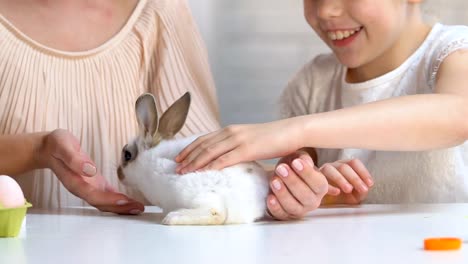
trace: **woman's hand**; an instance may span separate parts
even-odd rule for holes
[[[274,174],[270,181],[270,186],[272,193],[267,198],[267,205],[269,213],[275,218],[279,220],[286,220],[299,219],[303,217],[309,212],[319,207],[322,199],[327,193],[329,189],[328,183],[325,176],[316,168],[312,159],[309,154],[304,151],[298,151],[288,156],[283,158],[279,161]]]
[[[241,162],[282,157],[292,153],[296,150],[301,148],[299,137],[301,130],[296,125],[301,123],[292,118],[263,124],[241,125],[233,125],[207,135],[200,137],[188,146],[176,157],[176,161],[181,163],[177,169],[177,173],[188,173],[202,168],[218,170]]]
[[[319,169],[327,179],[330,185],[328,191],[326,199],[324,199],[324,204],[359,204],[367,197],[369,190],[374,184],[372,177],[363,163],[357,159],[350,160],[342,160],[331,163],[326,163]]]
[[[144,206],[140,203],[131,199],[123,194],[117,192],[110,186],[102,175],[98,173],[93,161],[82,151],[78,140],[68,131],[59,129],[52,132],[46,136],[39,150],[39,156],[44,167],[50,168],[62,183],[71,193],[84,200],[91,205],[102,211],[118,213],[119,214],[138,214],[144,211]]]

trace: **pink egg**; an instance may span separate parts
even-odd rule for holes
[[[0,205],[6,208],[14,208],[22,206],[25,204],[25,200],[24,195],[18,183],[12,178],[8,176],[4,175],[0,175]]]

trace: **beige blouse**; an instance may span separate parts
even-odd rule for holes
[[[67,52],[49,48],[29,38],[0,15],[0,134],[10,134],[49,131],[59,128],[70,130],[81,142],[82,147],[96,163],[98,169],[113,186],[137,199],[142,199],[119,184],[116,173],[122,146],[138,133],[134,109],[135,100],[141,94],[148,91],[154,94],[158,101],[158,108],[163,111],[186,91],[190,91],[192,95],[192,106],[186,124],[179,136],[209,131],[219,128],[215,89],[208,63],[206,51],[185,0],[140,0],[124,27],[113,37],[97,48],[82,52]],[[37,207],[53,207],[85,205],[83,201],[69,193],[49,169],[33,171],[18,178],[27,199]]]

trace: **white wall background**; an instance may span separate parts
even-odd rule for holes
[[[207,46],[211,64],[217,87],[222,121],[224,125],[236,123],[266,122],[277,118],[278,108],[276,102],[281,92],[293,74],[305,63],[319,53],[327,51],[326,47],[315,35],[305,22],[303,16],[301,0],[188,0]],[[447,24],[468,24],[468,0],[426,0],[425,10],[432,16]]]

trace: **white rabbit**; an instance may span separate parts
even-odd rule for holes
[[[240,164],[217,171],[194,172],[179,176],[175,171],[177,164],[174,160],[176,155],[186,146],[198,137],[196,136],[180,139],[173,139],[174,135],[180,130],[185,122],[190,107],[190,94],[186,93],[171,106],[162,116],[159,121],[154,97],[150,94],[142,94],[136,102],[136,114],[141,134],[123,148],[121,164],[118,169],[118,175],[123,184],[137,188],[149,202],[160,207],[166,215],[162,224],[175,225],[211,225],[249,223],[265,215],[266,207],[266,198],[269,190],[267,172],[258,164],[253,162]]]

